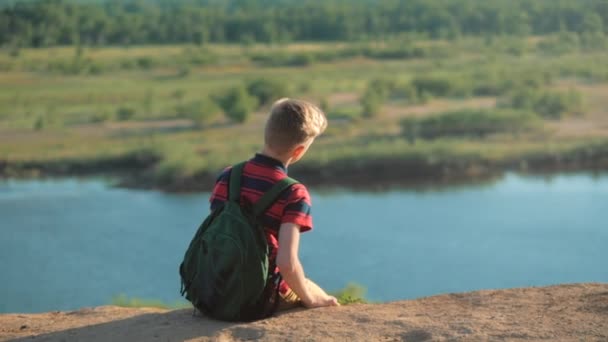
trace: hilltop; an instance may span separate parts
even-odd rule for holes
[[[37,314],[0,314],[0,340],[73,341],[234,341],[258,339],[268,341],[460,341],[501,340],[608,341],[608,284],[588,283],[532,288],[481,291],[440,295],[418,299],[379,304],[360,304],[331,308],[290,311],[266,320],[250,323],[237,324],[214,321],[199,316],[193,317],[190,309],[171,311],[147,308],[126,308],[111,306],[88,308],[70,312],[53,312]]]

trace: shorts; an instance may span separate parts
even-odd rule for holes
[[[277,309],[277,311],[289,310],[294,308],[301,307],[302,303],[299,297],[295,293],[292,289],[288,289],[288,291],[283,294],[284,293],[279,293],[279,303]]]

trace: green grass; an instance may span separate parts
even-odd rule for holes
[[[137,298],[135,297],[129,297],[124,294],[120,294],[115,296],[111,299],[110,304],[116,306],[134,308],[144,308],[144,307],[165,309],[170,310],[189,308],[193,307],[189,302],[183,301],[177,301],[173,303],[168,303],[158,300]]]
[[[330,122],[326,135],[321,136],[297,168],[330,167],[328,172],[380,160],[412,160],[431,165],[455,160],[506,163],[510,160],[543,153],[550,145],[563,152],[573,145],[595,145],[600,137],[558,137],[551,132],[549,120],[541,120],[535,131],[514,134],[498,116],[484,116],[500,127],[482,137],[458,136],[438,136],[432,141],[418,141],[414,144],[401,134],[401,123],[405,118],[421,123],[442,121],[441,113],[455,112],[445,101],[457,105],[479,96],[493,97],[528,87],[543,95],[564,81],[580,88],[608,81],[608,51],[568,48],[558,55],[550,55],[539,42],[556,38],[519,39],[504,37],[486,41],[477,37],[451,41],[418,41],[412,46],[435,52],[422,58],[391,50],[391,44],[349,44],[311,43],[280,46],[255,45],[245,48],[239,45],[208,45],[203,52],[195,46],[154,46],[84,49],[81,57],[108,67],[98,74],[63,74],[47,69],[49,63],[74,61],[74,48],[23,49],[17,58],[0,53],[0,65],[10,63],[13,67],[0,75],[0,160],[8,164],[2,172],[9,175],[23,174],[21,170],[43,168],[46,163],[67,170],[77,170],[79,165],[96,165],[141,154],[152,155],[157,162],[138,167],[150,184],[169,184],[207,174],[215,174],[224,167],[249,156],[261,148],[263,127],[269,98],[283,96],[299,97],[318,102],[325,98]],[[252,113],[245,124],[232,123],[223,115],[206,115],[205,111],[218,110],[210,101],[235,86],[248,86],[263,105]],[[316,60],[304,66],[260,66],[247,58],[252,54],[271,54],[278,51],[285,54],[314,53]],[[364,118],[361,97],[374,84],[382,95],[372,118]],[[208,53],[217,57],[215,64],[197,64],[184,58]],[[143,58],[154,60],[144,67],[122,68],[125,59],[136,63]],[[596,99],[594,106],[585,106],[585,112],[604,112],[607,104]],[[413,107],[423,107],[423,115],[410,116]],[[471,106],[457,111],[471,113],[482,109]],[[551,108],[561,103],[545,96]],[[480,117],[468,119],[470,125],[479,124]],[[482,112],[494,113],[485,107]],[[585,101],[586,93],[579,91]]]
[[[358,284],[354,283],[348,283],[344,288],[334,292],[330,294],[334,296],[338,299],[338,302],[342,305],[370,303],[365,297],[366,289],[362,286]]]
[[[167,303],[160,300],[149,299],[145,299],[134,297],[129,297],[123,293],[115,296],[111,299],[110,304],[116,306],[134,308],[142,308],[147,307],[171,310],[189,308],[193,307],[190,303],[184,300],[180,300],[173,303]],[[365,297],[366,290],[363,286],[353,283],[348,283],[343,289],[330,293],[336,297],[341,305],[345,305],[359,303],[368,303],[368,301]]]

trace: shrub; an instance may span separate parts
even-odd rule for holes
[[[411,104],[415,104],[420,102],[420,98],[416,89],[411,83],[405,83],[403,84],[398,84],[394,86],[391,90],[389,97],[395,99],[404,99]]]
[[[322,97],[320,101],[319,107],[322,111],[326,113],[329,111],[330,107],[329,103],[326,97]]]
[[[503,72],[496,74],[474,74],[472,78],[472,94],[479,96],[496,96],[505,94],[519,89],[526,88],[535,89],[540,88],[552,83],[553,79],[553,75],[551,73],[542,71],[528,71],[512,74]]]
[[[401,46],[403,47],[387,48],[379,49],[374,47],[364,48],[362,52],[364,56],[375,59],[399,59],[420,58],[424,57],[429,53],[424,49],[419,47],[409,46]]]
[[[150,69],[155,65],[155,61],[152,58],[148,57],[139,57],[141,58],[137,58],[136,62],[138,67],[145,70]]]
[[[254,110],[257,105],[257,99],[249,94],[244,86],[238,86],[228,90],[226,93],[218,97],[218,103],[228,118],[233,121],[240,123],[244,122],[248,119],[250,112]]]
[[[579,51],[580,47],[580,39],[577,33],[569,32],[563,32],[556,35],[549,36],[538,42],[537,47],[538,50],[543,53],[553,55],[559,55],[571,52]]]
[[[185,64],[196,65],[205,65],[216,64],[218,61],[218,56],[210,49],[204,48],[200,48],[196,49],[188,47],[183,50],[180,57],[181,63]]]
[[[292,56],[288,59],[288,66],[308,66],[314,64],[315,60],[315,56],[311,53],[299,53]]]
[[[412,102],[417,101],[418,97],[415,90],[409,85],[399,85],[394,80],[385,78],[377,78],[379,79],[374,79],[368,82],[366,89],[361,98],[360,101],[362,108],[362,117],[372,117],[377,116],[380,112],[382,104],[390,97],[394,98],[398,97],[405,98]]]
[[[489,134],[504,132],[508,132],[515,133],[527,130],[537,126],[538,120],[534,114],[529,112],[508,110],[463,110],[459,111],[448,112],[428,117],[420,118],[406,118],[401,122],[402,132],[411,143],[418,138],[425,139],[434,139],[444,137],[469,137],[482,138]]]
[[[91,62],[88,68],[88,73],[91,75],[99,75],[103,73],[104,71],[104,66],[98,63]]]
[[[44,119],[42,116],[38,116],[33,125],[33,129],[37,131],[43,130],[44,129],[46,124]]]
[[[177,115],[184,118],[188,118],[192,120],[197,126],[202,127],[210,123],[217,117],[221,110],[216,103],[212,100],[208,98],[203,98],[202,100],[194,101],[184,104],[178,105],[176,108]]]
[[[396,82],[393,79],[379,78],[378,79],[374,79],[369,82],[367,88],[368,91],[375,93],[384,99],[388,98],[396,86]]]
[[[275,79],[270,79],[261,78],[252,80],[247,83],[246,88],[249,94],[257,98],[259,105],[265,105],[271,103],[272,101],[285,96],[289,93],[289,87],[287,83],[283,81]]]
[[[190,75],[191,71],[191,69],[187,66],[180,66],[177,72],[177,77],[180,78],[184,78]]]
[[[438,76],[420,76],[412,79],[412,86],[416,89],[418,96],[426,93],[426,94],[439,97],[454,96],[464,96],[469,94],[471,90],[471,86],[465,84],[461,79]]]
[[[374,79],[369,82],[360,100],[362,108],[362,116],[368,118],[376,116],[380,114],[381,107],[383,103],[388,97],[395,87],[395,81],[388,79]]]
[[[583,101],[582,94],[574,90],[570,90],[566,92],[554,91],[542,91],[526,88],[517,91],[512,94],[503,101],[499,106],[533,111],[543,117],[551,119],[558,119],[567,114],[581,114],[583,111]]]
[[[90,118],[90,122],[93,123],[100,123],[104,122],[111,121],[112,117],[111,113],[110,113],[106,111],[100,111],[96,113]]]
[[[122,121],[126,121],[131,119],[135,116],[136,112],[134,108],[128,107],[118,107],[116,111],[116,116],[118,120]]]

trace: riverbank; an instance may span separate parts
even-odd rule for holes
[[[0,341],[33,339],[48,341],[75,340],[100,341],[148,341],[152,340],[175,341],[237,341],[257,339],[268,341],[343,341],[432,341],[467,340],[471,341],[498,340],[605,341],[608,337],[608,284],[588,283],[529,288],[479,291],[435,296],[383,304],[358,304],[339,307],[286,312],[269,319],[251,323],[234,324],[210,320],[203,317],[193,317],[190,309],[171,311],[147,308],[124,308],[112,306],[89,308],[68,312],[53,312],[37,314],[0,314]]]
[[[394,187],[409,188],[424,188],[488,182],[499,178],[506,172],[512,172],[550,174],[562,172],[582,171],[599,172],[608,170],[608,140],[590,140],[581,142],[570,143],[538,144],[521,148],[516,145],[507,153],[498,154],[490,147],[479,144],[476,153],[454,149],[440,155],[424,148],[403,146],[401,150],[390,149],[380,154],[361,152],[361,156],[337,158],[323,162],[313,156],[311,161],[304,161],[290,168],[290,175],[310,186],[320,188],[338,187],[367,190],[380,190]],[[159,176],[158,169],[163,157],[151,150],[142,150],[116,156],[91,159],[75,159],[10,162],[0,160],[0,178],[21,178],[111,176],[116,178],[118,185],[126,188],[155,189],[170,192],[198,192],[211,190],[220,168],[203,167],[188,173],[177,171]],[[509,150],[506,145],[502,150]]]

